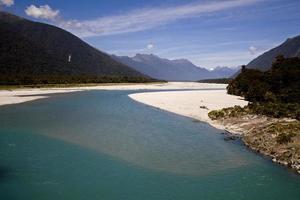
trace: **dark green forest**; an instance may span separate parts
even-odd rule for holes
[[[129,67],[114,60],[108,55],[96,49],[70,33],[57,27],[46,24],[30,21],[14,15],[0,11],[0,85],[23,85],[46,84],[63,84],[86,83],[109,83],[132,82],[150,82],[157,81],[145,75],[140,73]]]
[[[270,70],[264,72],[254,69],[248,69],[244,66],[243,66],[240,74],[234,79],[230,81],[227,90],[228,94],[243,96],[247,100],[251,102],[247,107],[252,112],[259,114],[262,114],[274,117],[288,117],[300,119],[300,58],[296,57],[290,58],[285,58],[281,55],[276,57],[276,60],[274,61]]]
[[[0,85],[9,86],[21,86],[32,85],[30,86],[39,85],[44,85],[67,84],[65,85],[72,84],[83,84],[96,83],[94,84],[101,83],[143,83],[156,82],[159,80],[142,77],[118,76],[110,76],[88,75],[46,75],[10,75],[0,74]]]
[[[229,78],[220,78],[218,79],[208,79],[200,80],[197,82],[202,83],[209,83],[224,84],[229,84],[229,82],[233,79]]]

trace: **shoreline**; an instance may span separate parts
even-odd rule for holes
[[[240,106],[244,106],[249,103],[238,96],[228,95],[225,90],[208,90],[206,91],[196,90],[194,91],[177,91],[155,92],[136,93],[127,95],[132,99],[140,103],[147,105],[187,117],[207,123],[216,128],[231,132],[232,133],[241,135],[241,133],[222,124],[212,120],[209,118],[208,113],[213,110],[217,110],[237,105]]]
[[[6,89],[0,90],[0,106],[6,105],[13,104],[23,103],[28,101],[32,101],[44,98],[48,98],[50,94],[61,93],[66,93],[83,91],[96,90],[131,90],[135,91],[144,90],[150,90],[148,91],[155,90],[193,90],[200,89],[198,90],[211,89],[225,89],[227,85],[225,84],[212,84],[192,82],[169,82],[167,83],[154,83],[122,84],[102,84],[90,86],[89,85],[77,87],[67,87],[63,88],[59,87],[55,88],[32,88],[10,89]]]
[[[57,88],[36,88],[9,90],[0,90],[0,106],[12,104],[17,104],[50,97],[51,94],[59,94],[83,91],[96,90],[130,90],[133,92],[127,96],[137,102],[186,117],[204,122],[218,129],[223,130],[228,133],[226,140],[231,140],[237,137],[241,138],[245,146],[261,155],[269,157],[273,162],[281,164],[293,169],[300,173],[300,160],[296,158],[290,163],[286,156],[282,156],[282,152],[286,154],[286,152],[291,153],[284,148],[279,151],[269,151],[272,147],[271,143],[266,152],[266,147],[262,147],[253,141],[261,140],[260,136],[255,135],[251,135],[252,130],[271,120],[279,121],[272,118],[270,119],[263,116],[248,116],[241,118],[229,118],[214,120],[209,118],[208,113],[213,110],[222,110],[220,109],[236,106],[244,106],[248,104],[242,97],[227,94],[225,84],[210,84],[191,82],[168,82],[170,83],[142,84],[127,84],[105,85],[79,87]],[[181,91],[169,91],[171,90],[183,90]],[[270,137],[270,140],[275,139]],[[300,140],[300,136],[297,141]]]
[[[255,115],[248,115],[241,117],[235,117],[213,120],[209,118],[208,113],[213,110],[220,110],[228,107],[239,106],[243,107],[249,103],[241,99],[241,97],[228,95],[225,90],[211,90],[209,91],[204,91],[154,92],[130,94],[129,97],[138,102],[173,113],[201,121],[205,122],[218,129],[224,130],[228,136],[223,140],[235,140],[238,136],[247,148],[261,155],[266,156],[275,163],[277,163],[291,169],[300,174],[300,159],[297,148],[295,145],[300,143],[300,136],[295,137],[294,143],[282,144],[277,144],[275,133],[270,134],[269,131],[277,124],[282,125],[297,121],[298,120],[286,119],[279,119]]]

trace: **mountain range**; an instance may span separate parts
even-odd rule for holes
[[[137,54],[133,57],[123,56],[117,56],[113,55],[112,57],[120,62],[129,66],[142,73],[154,78],[172,81],[172,80],[185,81],[192,81],[206,79],[214,79],[234,77],[238,75],[241,72],[237,68],[217,67],[212,70],[207,70],[206,68],[202,68],[195,65],[187,59],[182,59],[170,60],[163,58],[157,56],[152,54]],[[252,69],[257,69],[263,71],[269,70],[278,55],[282,55],[286,58],[295,57],[300,57],[300,35],[288,39],[284,42],[278,46],[266,52],[254,59],[246,65],[247,68]]]
[[[226,78],[231,76],[238,70],[233,68],[223,67],[218,67],[212,70],[207,70],[209,69],[199,67],[195,65],[187,59],[179,59],[171,60],[164,58],[160,58],[159,56],[151,54],[137,54],[132,57],[124,56],[120,56],[112,55],[112,58],[126,65],[130,66],[136,70],[151,77],[158,79],[172,81],[195,81],[203,79],[222,78]]]
[[[300,57],[300,35],[295,37],[287,39],[285,42],[278,46],[264,53],[253,60],[246,65],[247,68],[254,69],[258,69],[264,71],[268,70],[271,68],[272,64],[275,60],[276,56],[281,55],[282,55],[287,58],[294,57]]]
[[[89,45],[74,35],[64,30],[54,26],[42,23],[32,21],[4,12],[0,12],[0,74],[2,79],[9,77],[12,79],[17,76],[45,76],[49,77],[54,75],[71,76],[77,76],[81,75],[90,76],[137,77],[147,78],[148,77],[121,63],[114,60],[108,55]]]
[[[133,78],[137,81],[151,81],[151,77],[156,79],[172,81],[196,81],[205,79],[227,78],[238,74],[237,68],[217,67],[212,70],[197,66],[186,59],[176,59],[172,60],[164,58],[151,54],[137,54],[133,57],[123,56],[109,55],[91,46],[72,34],[60,28],[46,24],[32,21],[4,12],[0,11],[0,84],[16,84],[28,79],[46,79],[38,81],[44,81],[50,79],[60,80],[65,78],[72,82],[75,76],[85,76],[80,78],[80,82],[90,82],[94,81],[99,82],[98,76],[102,77],[106,77],[103,82],[108,81],[121,82]],[[287,57],[300,57],[300,35],[287,40],[282,44],[259,56],[249,63],[246,67],[264,71],[269,70],[276,56],[281,55]],[[98,78],[87,81],[87,76]]]

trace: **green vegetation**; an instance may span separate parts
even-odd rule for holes
[[[267,127],[266,132],[267,133],[276,135],[276,142],[279,144],[286,144],[292,142],[294,137],[300,134],[300,122],[298,121],[292,121],[290,122],[280,122],[274,123]]]
[[[231,94],[245,97],[245,99],[251,102],[244,109],[240,109],[236,112],[249,112],[255,114],[261,114],[276,118],[285,117],[300,119],[300,58],[285,58],[282,56],[277,56],[276,60],[273,64],[271,69],[265,72],[253,69],[247,69],[243,65],[242,71],[235,79],[231,80],[227,88],[228,94]]]
[[[294,133],[280,133],[276,138],[277,143],[280,144],[284,144],[292,142],[292,138],[296,136],[296,134]]]
[[[81,87],[85,87],[102,86],[106,86],[121,85],[140,84],[141,84],[166,83],[162,81],[160,82],[148,82],[140,83],[142,82],[134,83],[123,83],[125,82],[119,83],[80,83],[62,84],[42,84],[24,85],[0,85],[0,90],[12,90],[17,89],[36,88],[64,88]]]
[[[200,83],[209,83],[224,84],[229,84],[229,82],[233,79],[229,78],[222,78],[218,79],[206,79],[198,81]]]
[[[239,106],[236,106],[232,107],[226,108],[219,110],[214,110],[208,113],[208,115],[212,120],[216,120],[224,118],[235,117],[240,117],[245,115],[249,113],[250,112],[248,108],[245,107],[243,108]]]
[[[92,47],[75,36],[59,28],[49,25],[30,21],[5,12],[0,12],[0,85],[21,85],[54,84],[114,83],[124,83],[150,82],[157,81],[134,70],[129,67],[114,60],[108,55]]]
[[[14,75],[12,76],[4,74],[0,74],[0,85],[10,86],[25,85],[48,85],[59,84],[63,85],[76,84],[87,84],[110,83],[142,83],[157,82],[158,80],[148,78],[144,77],[140,77],[118,76],[106,76],[78,75]]]
[[[286,103],[288,104],[280,103],[275,103],[269,102],[271,103],[249,103],[247,106],[243,107],[237,106],[226,108],[219,110],[215,110],[208,113],[209,117],[214,120],[221,119],[221,118],[238,117],[244,116],[248,114],[259,115],[264,115],[270,117],[279,118],[284,117],[296,119],[300,120],[300,104]]]
[[[285,58],[282,56],[277,56],[276,60],[273,64],[271,69],[265,72],[253,69],[246,69],[245,66],[242,69],[241,73],[234,79],[230,82],[227,88],[228,93],[240,96],[244,96],[246,100],[253,102],[273,102],[292,103],[296,103],[300,102],[300,58]]]

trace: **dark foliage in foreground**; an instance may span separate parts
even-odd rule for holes
[[[253,69],[249,69],[243,68],[241,74],[231,81],[230,82],[227,88],[228,93],[241,96],[244,96],[246,100],[253,102],[271,102],[292,103],[296,103],[300,102],[300,58],[285,58],[282,56],[278,56],[276,60],[273,64],[271,69],[265,72]]]
[[[271,69],[265,72],[253,69],[247,69],[243,66],[242,72],[234,79],[230,82],[227,88],[228,93],[245,97],[245,99],[251,102],[245,109],[253,113],[276,117],[288,117],[300,119],[300,58],[285,58],[282,56],[278,56],[273,64]]]

